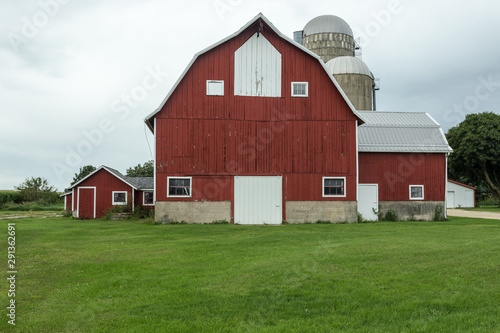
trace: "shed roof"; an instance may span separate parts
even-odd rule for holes
[[[448,153],[452,151],[440,126],[431,116],[424,112],[420,113],[410,112],[391,112],[369,111],[358,111],[358,113],[366,122],[358,128],[359,152],[396,152],[419,153]]]
[[[98,168],[93,172],[73,185],[69,187],[68,190],[73,188],[101,170],[103,169],[107,171],[111,174],[119,179],[128,185],[137,190],[154,190],[154,177],[127,177],[118,171],[112,168],[103,165]]]

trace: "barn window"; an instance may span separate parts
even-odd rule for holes
[[[168,184],[168,188],[167,197],[191,197],[191,177],[169,177],[167,178]]]
[[[346,178],[344,177],[323,177],[323,197],[346,197],[345,182]]]
[[[113,201],[112,204],[115,205],[126,205],[127,203],[127,192],[125,191],[113,191],[112,194]]]
[[[152,190],[147,192],[143,192],[143,201],[144,205],[153,205],[154,203],[154,198]]]
[[[422,185],[410,185],[410,200],[423,200],[424,198],[424,186]]]
[[[216,96],[224,96],[224,81],[222,80],[207,80],[207,95]]]
[[[292,82],[292,89],[291,87],[292,93],[292,97],[308,97],[308,82]]]

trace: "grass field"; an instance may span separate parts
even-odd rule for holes
[[[16,292],[16,330],[7,324],[7,282],[1,283],[0,302],[5,313],[0,316],[0,332],[41,332],[500,332],[500,221],[459,218],[452,218],[447,222],[410,222],[327,225],[243,226],[227,225],[150,225],[135,221],[79,221],[68,218],[15,220],[17,269]],[[6,267],[7,237],[7,221],[0,221],[2,230],[0,242]]]

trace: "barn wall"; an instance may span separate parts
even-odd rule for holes
[[[446,158],[445,154],[418,154],[396,153],[359,153],[359,183],[374,183],[379,184],[379,201],[410,201],[409,196],[409,185],[424,185],[424,201],[445,201],[446,171]]]
[[[75,211],[77,210],[78,190],[79,187],[94,186],[96,187],[96,218],[104,217],[106,211],[112,207],[112,191],[126,191],[128,192],[127,196],[128,204],[132,205],[132,188],[116,177],[104,169],[102,169],[79,184],[75,189]]]
[[[356,202],[356,117],[318,60],[284,40],[266,27],[261,33],[281,55],[281,97],[235,96],[234,85],[234,53],[257,31],[258,21],[241,34],[204,54],[199,56],[156,116],[156,217],[162,219],[163,210],[175,209],[172,204],[166,205],[158,202],[208,202],[225,204],[232,203],[234,187],[233,177],[237,175],[244,176],[261,175],[265,176],[282,175],[284,180],[283,198],[288,201],[309,201],[313,202],[330,201]],[[167,180],[169,176],[192,176],[192,198],[167,198]],[[322,198],[322,176],[333,176],[346,177],[347,198]],[[206,96],[206,80],[224,80],[224,96]],[[308,82],[308,97],[291,97],[291,82]],[[285,202],[283,217],[287,214]]]

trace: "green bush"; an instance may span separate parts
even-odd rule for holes
[[[485,199],[478,202],[478,206],[482,207],[483,206],[499,206],[499,202],[498,199],[494,198],[485,198]]]
[[[154,209],[145,208],[139,205],[137,205],[132,213],[132,217],[135,219],[141,219],[150,218],[154,218]]]
[[[386,212],[385,216],[384,217],[382,212],[381,215],[382,217],[383,215],[382,221],[388,221],[393,222],[398,221],[398,216],[394,211],[390,210]]]

